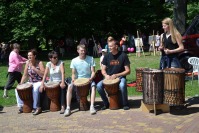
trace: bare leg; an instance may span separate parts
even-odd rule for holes
[[[71,102],[72,96],[72,90],[73,86],[72,85],[68,85],[67,94],[67,108],[70,109]]]
[[[95,87],[93,85],[91,93],[91,105],[95,106],[94,105],[95,99],[96,91]]]

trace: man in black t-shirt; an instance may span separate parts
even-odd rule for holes
[[[112,38],[111,40],[108,40],[108,44],[110,51],[110,53],[106,54],[102,62],[102,73],[105,79],[114,79],[118,78],[120,79],[119,88],[121,92],[123,108],[124,110],[128,110],[129,109],[128,102],[128,95],[126,83],[126,75],[130,74],[130,62],[127,55],[123,52],[118,51],[119,43]],[[102,110],[107,109],[109,106],[108,98],[107,98],[102,81],[100,81],[97,85],[97,89],[103,101],[104,105],[104,107],[102,107]]]

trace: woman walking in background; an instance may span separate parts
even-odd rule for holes
[[[16,79],[18,83],[20,83],[22,75],[22,73],[21,75],[23,65],[27,60],[27,59],[19,55],[20,47],[20,45],[16,43],[13,44],[13,49],[9,56],[9,62],[8,75],[9,75],[7,83],[4,88],[4,92],[3,97],[6,98],[8,97],[7,89],[8,91],[14,84]]]

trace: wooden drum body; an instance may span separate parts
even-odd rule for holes
[[[185,70],[180,68],[167,68],[163,70],[164,72],[164,103],[166,103],[172,106],[177,106],[184,105],[185,101]]]
[[[87,98],[87,97],[89,93],[90,85],[91,85],[89,79],[87,78],[80,78],[75,80],[74,85],[75,85],[77,89],[77,93],[80,98],[80,104],[79,109],[80,111],[84,111],[89,110],[89,104]]]
[[[143,73],[143,102],[146,104],[162,104],[163,102],[163,97],[164,93],[163,95],[164,83],[164,78],[163,71],[155,69],[151,69],[147,70],[144,70]]]
[[[118,109],[120,108],[119,95],[119,86],[120,80],[121,79],[117,78],[113,80],[108,80],[104,79],[103,82],[105,89],[109,97],[109,103],[110,101],[109,109],[115,110],[113,109]]]
[[[59,82],[57,82],[51,81],[53,82],[49,82],[44,84],[46,92],[46,94],[51,101],[50,106],[50,111],[54,112],[60,110],[60,104],[59,100],[60,92],[60,87]]]
[[[145,70],[148,70],[150,68],[136,68],[136,91],[141,92],[143,91],[143,76],[142,72]]]
[[[32,112],[33,104],[32,88],[32,84],[28,83],[24,83],[26,84],[17,85],[16,89],[17,89],[18,94],[20,98],[24,103],[23,108],[23,113],[28,113]]]

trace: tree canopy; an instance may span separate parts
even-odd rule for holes
[[[63,36],[70,36],[74,37],[78,39],[82,37],[88,37],[92,35],[101,36],[114,35],[118,37],[122,35],[125,32],[129,32],[135,35],[137,30],[139,30],[144,33],[148,34],[154,30],[161,30],[161,20],[165,17],[170,17],[172,14],[170,7],[166,6],[159,0],[91,0],[2,0],[0,4],[0,37],[1,41],[12,41],[27,42],[33,40],[32,42],[35,43],[43,38],[59,38]],[[193,2],[193,4],[188,6],[188,9],[193,8],[193,10],[188,10],[189,21],[196,14],[198,10],[198,6],[194,6],[198,2]]]

